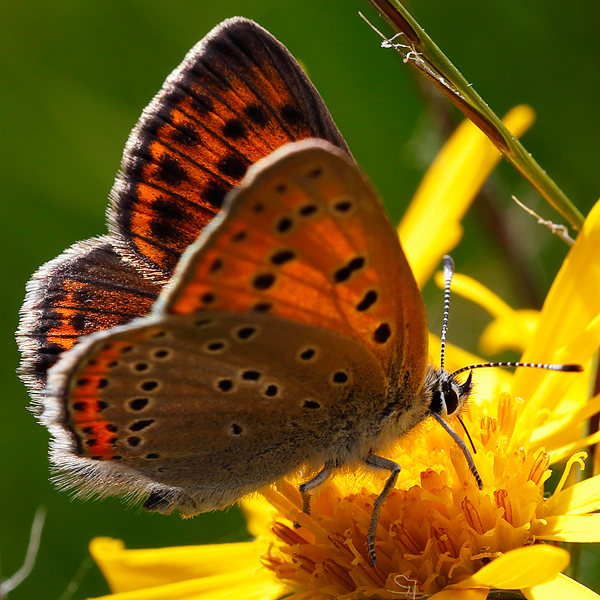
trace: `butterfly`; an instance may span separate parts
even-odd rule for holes
[[[225,506],[303,467],[316,474],[301,486],[307,512],[309,492],[340,467],[358,462],[390,474],[375,504],[367,547],[375,564],[375,529],[380,506],[396,480],[400,467],[380,453],[428,416],[457,415],[471,389],[470,379],[460,386],[451,374],[427,365],[428,335],[424,303],[395,231],[369,182],[364,178],[316,89],[287,49],[265,30],[248,19],[234,18],[221,23],[191,50],[141,116],[126,145],[120,173],[111,193],[107,235],[78,243],[39,269],[28,285],[17,336],[22,355],[21,376],[30,390],[40,420],[51,432],[51,462],[60,470],[59,483],[83,496],[125,495],[143,499],[145,509],[167,513],[176,508],[185,517]]]

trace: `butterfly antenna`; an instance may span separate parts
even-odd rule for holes
[[[498,362],[480,363],[463,367],[453,372],[451,375],[453,377],[463,372],[479,368],[498,367],[524,367],[533,368],[563,372],[579,372],[583,371],[583,366],[576,364],[557,364],[501,361],[503,362]],[[446,254],[443,259],[444,295],[444,305],[443,320],[441,338],[441,355],[440,362],[442,370],[444,369],[446,340],[449,312],[451,282],[454,274],[454,264],[452,258]]]
[[[452,258],[447,254],[443,258],[444,295],[444,302],[443,319],[441,337],[441,350],[440,365],[443,376],[448,382],[450,378],[444,371],[446,341],[449,315],[451,283],[454,273],[454,264]],[[475,465],[474,461],[465,443],[456,433],[440,414],[432,410],[431,414],[450,435],[462,451],[468,463],[470,470],[477,482],[480,489],[483,489],[483,484]],[[476,449],[463,421],[458,417],[475,453]],[[470,388],[470,379],[468,385]]]
[[[526,367],[565,372],[583,372],[583,366],[575,364],[549,364],[522,362],[497,362],[481,363],[468,366],[459,369],[450,374],[446,373],[444,369],[447,331],[449,314],[450,294],[451,283],[454,273],[454,264],[451,256],[445,255],[443,259],[444,294],[444,307],[441,337],[441,354],[440,361],[442,377],[446,383],[454,378],[458,374],[478,368],[497,367]],[[430,414],[448,433],[462,451],[466,459],[470,469],[480,489],[483,489],[483,483],[478,473],[472,456],[464,442],[444,419],[439,412],[431,409]],[[462,419],[457,415],[462,426],[475,453],[476,451],[473,441]],[[471,385],[471,375],[465,385],[468,393]],[[442,396],[445,394],[441,389]]]
[[[441,350],[440,365],[442,370],[444,369],[446,340],[449,314],[450,298],[450,289],[454,271],[454,264],[452,258],[448,255],[443,256],[444,297],[444,301],[443,320],[441,336]]]
[[[480,363],[460,368],[452,373],[452,377],[453,377],[463,372],[479,368],[500,367],[523,367],[541,369],[562,372],[581,372],[584,370],[582,365],[576,364],[561,364],[541,363],[519,362],[504,361],[498,362]]]

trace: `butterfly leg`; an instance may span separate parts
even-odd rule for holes
[[[382,470],[386,470],[391,473],[386,482],[383,489],[375,500],[367,540],[367,546],[368,552],[372,565],[376,566],[375,541],[375,537],[379,514],[382,505],[388,495],[395,485],[401,469],[399,465],[393,461],[370,453],[365,459],[365,463],[369,466]]]
[[[158,512],[164,514],[170,514],[174,509],[178,509],[183,519],[196,515],[200,512],[193,498],[181,492],[175,493],[169,490],[163,490],[160,489],[152,491],[141,507],[150,512]]]
[[[311,496],[310,491],[328,479],[333,469],[333,465],[327,462],[322,469],[316,476],[299,486],[299,490],[302,496],[303,502],[303,512],[308,515],[310,514],[310,508]]]

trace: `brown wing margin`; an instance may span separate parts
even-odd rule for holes
[[[76,243],[59,256],[41,267],[27,284],[27,295],[20,312],[20,321],[17,333],[17,342],[22,355],[19,373],[35,400],[46,384],[47,372],[63,352],[73,346],[81,336],[127,322],[136,317],[148,313],[160,290],[159,286],[141,277],[133,267],[123,261],[106,236]]]
[[[155,278],[162,281],[168,280],[181,254],[219,210],[226,192],[241,180],[249,165],[286,143],[309,137],[323,138],[351,154],[318,92],[288,50],[264,29],[252,21],[236,17],[217,26],[189,52],[182,64],[167,79],[163,88],[144,111],[127,144],[120,172],[111,194],[111,205],[108,212],[109,228],[124,243],[120,250],[125,258],[152,272]]]

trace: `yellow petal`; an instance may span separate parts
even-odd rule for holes
[[[568,552],[562,548],[546,545],[537,545],[515,549],[508,552],[485,566],[473,575],[459,584],[448,587],[453,588],[468,588],[479,587],[505,589],[520,589],[533,587],[550,581],[569,564],[570,557]]]
[[[224,599],[237,600],[241,598],[248,600],[276,600],[288,589],[277,581],[265,570],[254,569],[244,572],[240,572],[233,575],[220,575],[186,581],[150,588],[114,594],[95,599],[96,600],[220,600]]]
[[[579,450],[590,446],[600,442],[600,430],[591,435],[577,439],[577,440],[565,446],[549,451],[550,459],[550,464],[554,464],[565,460]]]
[[[553,495],[548,501],[548,506],[550,510],[550,515],[578,515],[594,511],[600,509],[600,475],[579,482]]]
[[[261,494],[253,494],[242,499],[240,504],[246,520],[246,526],[251,535],[255,537],[262,536],[269,528],[279,513]]]
[[[516,428],[517,433],[523,433],[527,432],[532,435],[536,424],[539,420],[540,415],[547,415],[554,411],[569,389],[579,381],[584,384],[590,378],[589,368],[590,360],[600,344],[600,313],[582,328],[577,328],[574,323],[574,331],[572,337],[565,346],[557,350],[548,349],[548,354],[536,362],[544,361],[560,363],[572,362],[587,366],[582,373],[566,373],[542,371],[535,369],[518,369],[513,379],[512,391],[513,395],[519,395],[527,400],[525,407]],[[520,379],[522,371],[535,372],[524,380]],[[521,381],[525,381],[524,387],[528,389],[525,394],[521,394],[522,387]],[[579,401],[585,402],[585,395]]]
[[[90,544],[90,552],[101,570],[113,592],[125,592],[216,575],[226,574],[232,577],[235,571],[247,572],[255,569],[259,563],[260,549],[256,542],[177,547],[143,550],[127,550],[122,541],[108,538],[95,538]]]
[[[528,590],[522,590],[528,600],[600,600],[600,596],[586,587],[563,574],[559,574],[554,580]]]
[[[460,221],[487,177],[501,157],[500,153],[480,130],[469,121],[465,121],[457,129],[445,145],[428,171],[399,227],[399,236],[420,288],[427,281],[439,263],[443,255],[455,247],[462,235]],[[517,138],[532,125],[534,118],[534,111],[528,106],[517,106],[508,113],[503,122]]]
[[[454,273],[452,281],[452,291],[457,294],[479,305],[483,308],[492,316],[496,318],[505,315],[511,316],[515,311],[504,301],[485,286],[473,278],[461,273]],[[435,283],[442,289],[444,288],[443,271],[437,271],[434,277]]]
[[[483,353],[491,355],[497,354],[506,350],[513,350],[521,353],[528,347],[537,323],[539,312],[534,310],[521,309],[523,310],[515,310],[509,315],[504,315],[491,322],[483,331],[479,341],[479,348]]]
[[[536,531],[536,535],[540,539],[551,541],[560,541],[586,543],[593,542],[600,542],[600,513],[595,513],[588,515],[563,515],[546,518],[546,525],[540,527],[540,531]]]
[[[600,238],[600,201],[592,209],[558,273],[548,294],[541,312],[539,323],[531,343],[522,360],[537,362],[556,362],[554,358],[556,351],[562,348],[584,331],[590,323],[600,312],[600,253],[598,249]],[[513,386],[513,394],[525,398],[531,398],[540,380],[540,374],[528,369],[520,369],[515,375]],[[586,363],[590,357],[577,359]]]
[[[600,411],[600,395],[593,398],[578,408],[569,407],[569,411],[565,414],[550,419],[542,426],[535,429],[530,438],[531,442],[538,446],[543,446],[548,450],[570,443],[574,440],[565,436],[573,433],[579,438],[581,437],[582,427],[585,421]]]

